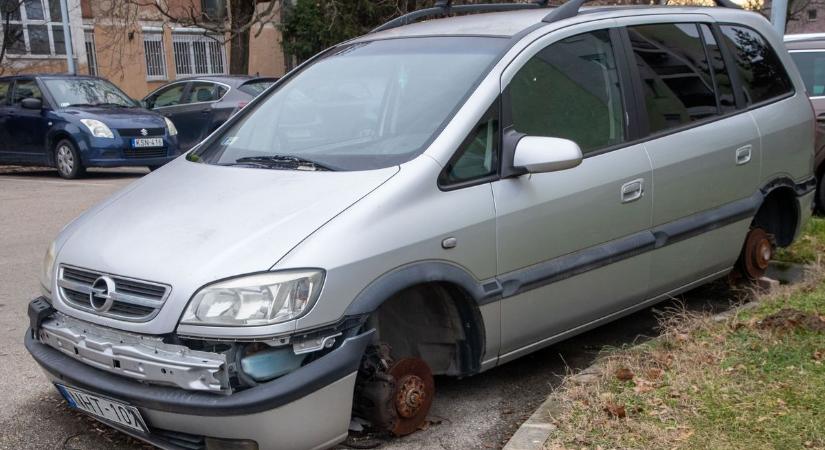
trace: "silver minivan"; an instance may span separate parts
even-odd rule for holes
[[[118,429],[163,448],[250,449],[324,449],[345,439],[353,415],[385,432],[404,436],[422,423],[435,396],[433,375],[464,376],[476,374],[728,274],[750,279],[761,277],[775,247],[789,246],[812,211],[814,120],[804,85],[780,39],[760,15],[728,7],[627,7],[580,9],[581,0],[551,10],[528,4],[452,6],[448,3],[395,20],[366,35],[331,48],[289,74],[187,154],[123,189],[67,226],[48,249],[42,275],[43,295],[30,303],[25,346],[69,404]],[[420,21],[448,12],[476,14]]]

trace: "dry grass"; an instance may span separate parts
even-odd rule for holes
[[[657,449],[682,448],[692,449],[761,448],[825,448],[825,333],[801,326],[786,313],[793,311],[813,320],[825,322],[825,268],[813,265],[805,281],[796,285],[780,287],[769,295],[754,294],[759,300],[755,308],[742,309],[723,320],[677,308],[665,312],[661,317],[662,337],[642,345],[604,352],[598,363],[599,374],[595,381],[590,377],[568,377],[555,394],[561,410],[553,416],[557,429],[544,446],[548,449],[612,448]],[[781,322],[788,326],[765,326]]]

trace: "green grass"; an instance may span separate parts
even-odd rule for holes
[[[791,263],[804,264],[810,264],[816,262],[821,255],[825,254],[825,218],[813,217],[808,222],[799,239],[788,248],[778,250],[774,258],[779,261]]]

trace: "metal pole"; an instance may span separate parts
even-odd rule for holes
[[[69,73],[73,75],[77,74],[73,53],[73,49],[71,37],[71,33],[69,23],[67,0],[60,0],[60,4],[62,19],[62,24],[65,46],[68,69]]]
[[[774,28],[780,36],[784,36],[785,32],[786,19],[788,0],[772,0],[771,11],[771,22]]]

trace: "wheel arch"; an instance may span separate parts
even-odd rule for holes
[[[801,213],[797,197],[800,193],[809,183],[801,185],[786,177],[779,177],[769,182],[762,188],[763,198],[753,219],[752,226],[763,228],[775,237],[777,247],[786,247],[792,243],[798,231],[800,224]]]
[[[46,144],[48,149],[47,154],[48,161],[51,166],[56,166],[55,155],[55,147],[57,143],[64,139],[70,141],[75,147],[80,154],[80,149],[76,140],[75,140],[70,132],[64,129],[60,129],[55,131],[54,131],[48,135]]]

